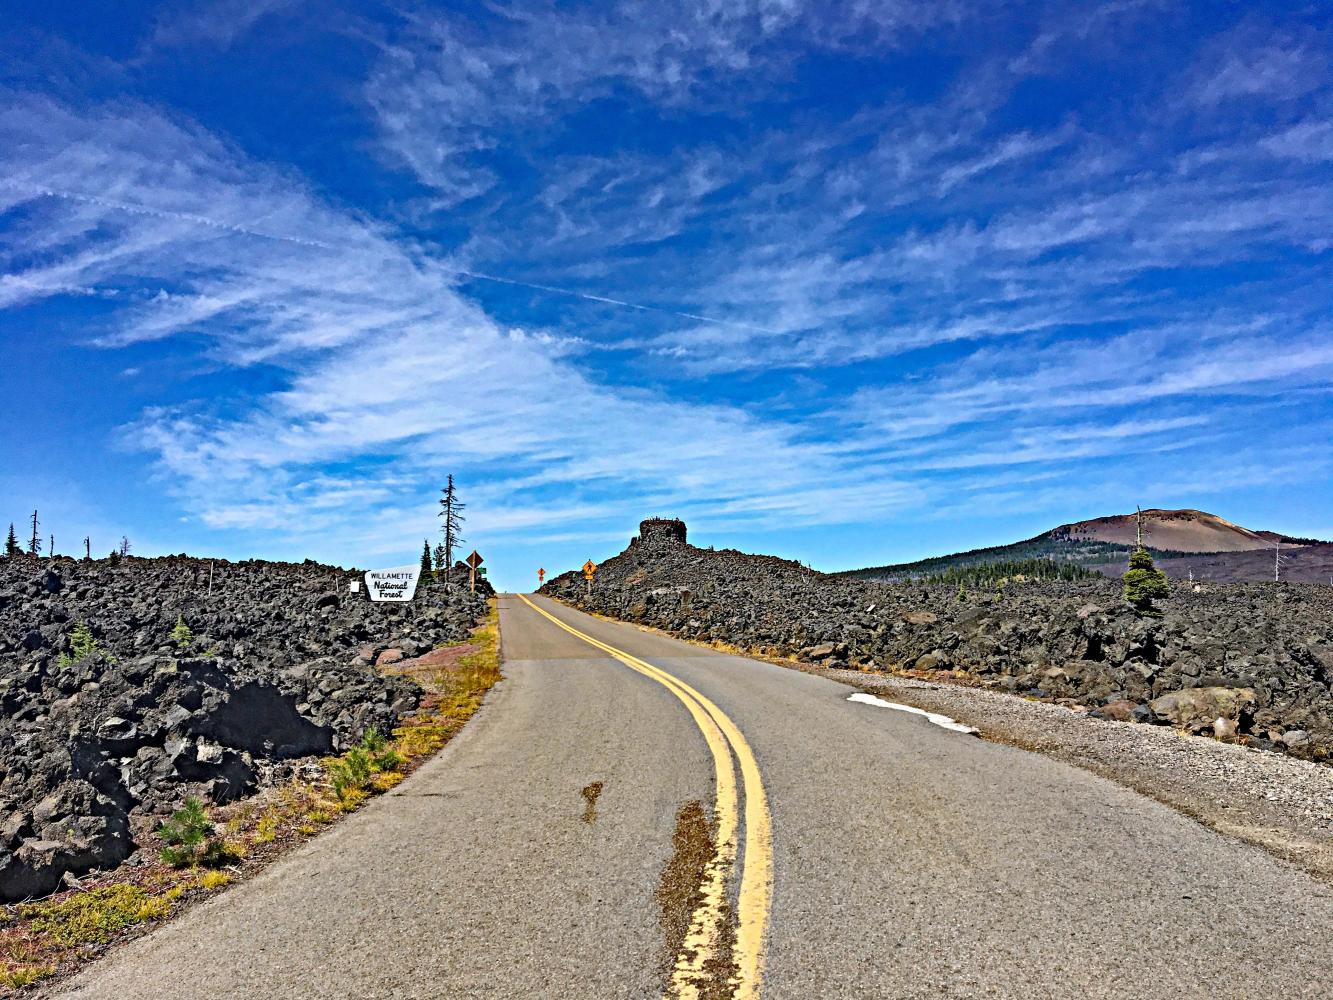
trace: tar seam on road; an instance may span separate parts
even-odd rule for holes
[[[676,696],[690,712],[708,744],[714,760],[717,785],[716,822],[719,855],[728,855],[727,865],[712,865],[704,886],[705,904],[699,911],[672,977],[680,995],[689,995],[696,970],[701,969],[725,914],[725,870],[734,863],[738,815],[736,782],[731,753],[739,763],[744,791],[744,856],[737,903],[738,923],[735,950],[737,985],[734,995],[737,1000],[752,1000],[758,996],[772,892],[772,846],[771,819],[761,776],[751,748],[732,720],[702,693],[668,672],[572,627],[519,594],[523,602],[560,628],[599,649],[639,673],[662,684]]]

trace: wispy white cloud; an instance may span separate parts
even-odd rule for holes
[[[42,173],[51,188],[81,184],[116,197],[54,198],[38,192],[16,207],[62,235],[40,269],[132,291],[145,273],[163,289],[114,314],[93,341],[109,348],[193,334],[224,366],[275,365],[288,371],[286,388],[255,398],[242,393],[227,406],[236,416],[193,407],[152,408],[127,433],[128,444],[153,452],[166,481],[201,523],[218,529],[267,531],[308,538],[333,532],[350,537],[361,523],[399,517],[429,526],[429,494],[443,469],[501,469],[523,476],[522,488],[493,494],[492,531],[527,523],[508,509],[523,509],[522,492],[556,486],[592,497],[574,511],[598,510],[603,495],[681,504],[708,496],[719,510],[820,517],[815,497],[853,496],[887,511],[902,497],[843,463],[840,448],[815,442],[799,427],[757,418],[734,406],[685,404],[655,393],[598,384],[569,360],[567,343],[501,327],[454,290],[449,263],[421,255],[367,223],[325,207],[302,184],[142,105],[78,113],[46,101],[17,100],[23,122],[42,116],[47,151],[29,146],[4,165],[11,174]],[[127,137],[152,132],[157,153],[175,165],[168,175],[132,149]],[[241,220],[282,221],[294,239],[258,237]],[[794,477],[812,488],[774,501],[770,483]]]
[[[758,68],[782,75],[786,57],[777,42],[790,36],[811,45],[869,51],[937,27],[952,25],[997,5],[909,0],[827,5],[791,0],[757,0],[720,4],[705,0],[667,6],[642,0],[622,0],[613,4],[582,8],[508,7],[498,17],[478,13],[488,29],[483,33],[474,21],[450,15],[420,12],[407,17],[404,33],[385,44],[383,58],[367,84],[366,99],[376,115],[388,155],[436,192],[439,206],[450,206],[487,192],[498,180],[493,168],[473,162],[470,156],[493,148],[501,126],[517,127],[520,133],[548,134],[563,114],[628,88],[644,98],[668,107],[694,101],[704,85],[722,80],[728,88],[753,86]]]
[[[1261,140],[1259,145],[1274,156],[1313,163],[1333,161],[1333,120],[1303,121]]]
[[[1230,101],[1262,99],[1268,101],[1289,102],[1328,85],[1327,73],[1328,41],[1320,32],[1311,30],[1275,29],[1257,19],[1252,19],[1210,40],[1190,70],[1189,96],[1204,107],[1214,107]]]
[[[145,50],[150,52],[185,46],[206,44],[226,48],[253,29],[258,22],[272,15],[293,9],[297,6],[297,0],[197,0],[191,3],[164,13],[157,18],[150,35],[145,42]]]

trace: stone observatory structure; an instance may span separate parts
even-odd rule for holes
[[[639,546],[654,548],[666,545],[674,545],[685,546],[687,539],[687,527],[681,519],[653,517],[640,521],[639,534],[630,541],[630,548]]]

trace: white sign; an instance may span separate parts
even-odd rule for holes
[[[420,570],[419,564],[395,568],[369,571],[365,573],[365,580],[370,599],[376,602],[384,601],[403,602],[411,600],[414,595]]]
[[[350,582],[349,587],[350,592],[355,594],[360,592],[360,588],[361,584],[360,581],[354,581],[356,580]]]

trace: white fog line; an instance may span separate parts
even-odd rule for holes
[[[960,733],[976,735],[978,730],[960,723],[950,717],[925,711],[918,708],[888,701],[867,693],[858,692],[849,696],[847,700],[891,709],[921,716],[927,719],[931,723],[946,729]]]

